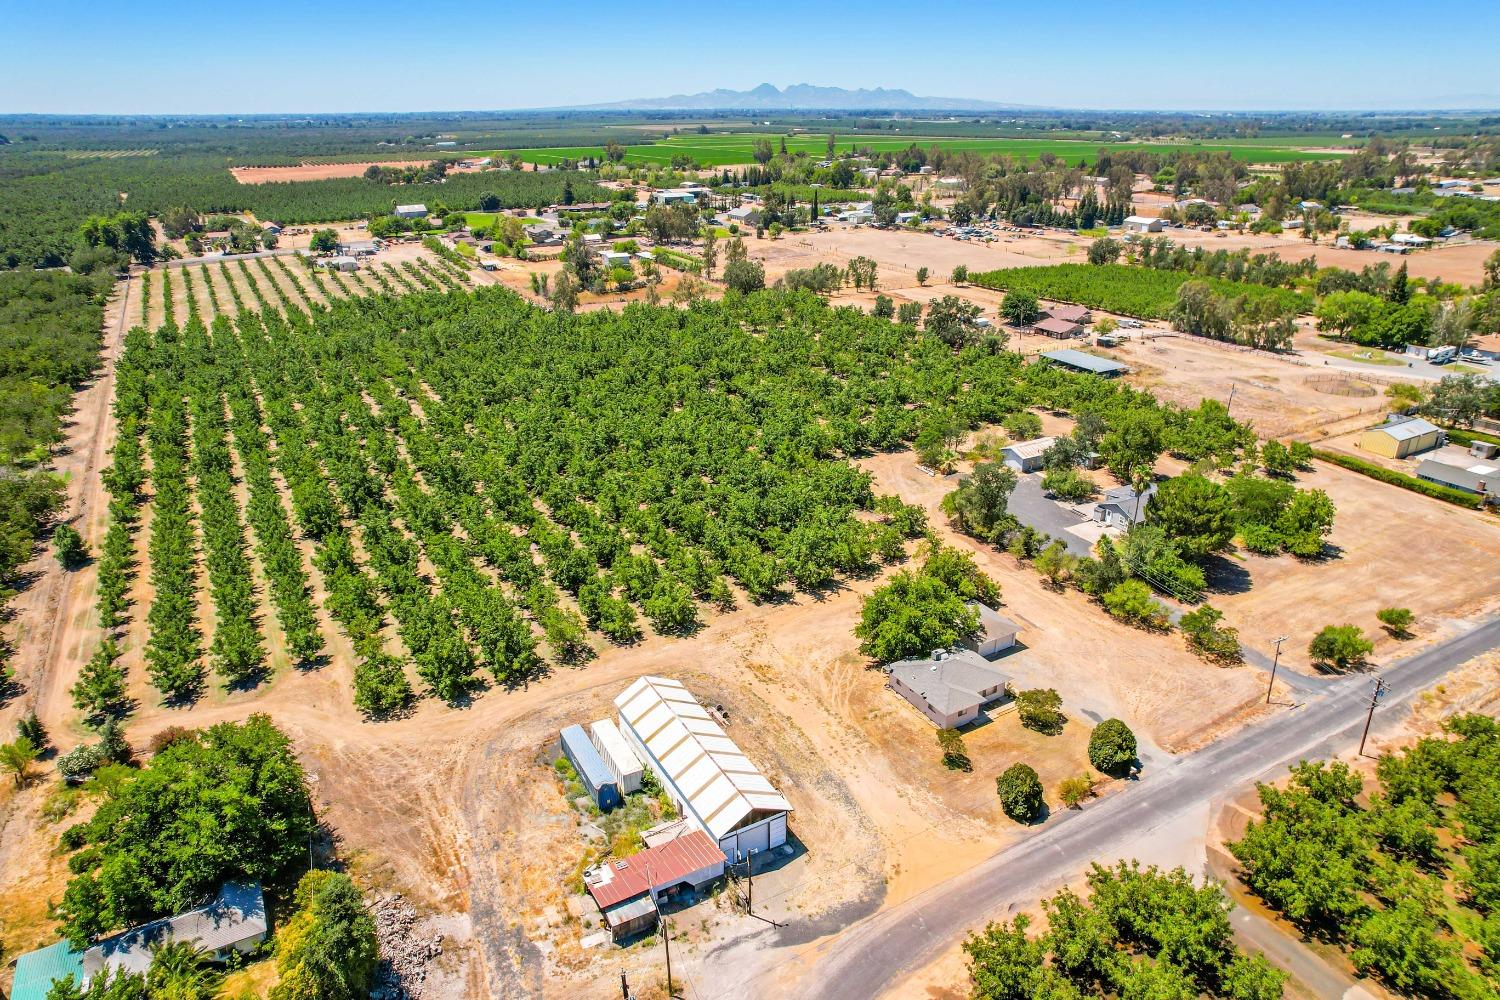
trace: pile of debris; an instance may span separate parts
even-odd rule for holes
[[[371,995],[372,1000],[422,1000],[430,965],[443,953],[441,933],[420,933],[416,926],[421,918],[415,908],[404,901],[399,893],[377,895],[371,909],[379,945],[380,961]]]

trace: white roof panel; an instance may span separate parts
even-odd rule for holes
[[[753,810],[788,811],[792,808],[680,682],[666,678],[647,676],[635,680],[615,700],[623,724],[631,726],[681,795],[687,799],[690,810],[716,839],[736,828]]]

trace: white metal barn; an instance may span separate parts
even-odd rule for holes
[[[629,794],[640,790],[643,765],[638,755],[611,719],[601,719],[591,724],[589,728],[591,741],[604,760],[607,767],[612,773],[622,794]]]
[[[634,682],[615,699],[623,732],[673,800],[680,812],[717,842],[731,864],[741,861],[749,854],[780,846],[786,842],[788,815],[792,807],[716,723],[681,683],[660,676],[643,676]]]

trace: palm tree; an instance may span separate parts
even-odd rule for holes
[[[221,974],[212,964],[212,956],[192,941],[174,941],[151,946],[152,959],[147,978],[151,996],[165,1000],[211,1000],[217,995]]]
[[[30,765],[36,761],[39,755],[38,749],[29,738],[23,736],[11,743],[0,745],[0,769],[12,773],[17,787],[23,786],[29,774]]]

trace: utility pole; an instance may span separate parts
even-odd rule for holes
[[[673,981],[670,954],[670,928],[664,914],[659,914],[659,920],[662,929],[666,960],[667,993],[669,997],[676,997]]]
[[[622,1000],[632,1000],[629,988],[626,972],[622,970],[620,976],[622,995]]]
[[[754,851],[747,852],[746,862],[747,866],[747,911],[749,915],[753,915],[753,859]]]
[[[1277,668],[1279,664],[1279,659],[1282,643],[1286,641],[1289,637],[1283,636],[1274,640],[1276,649],[1266,697],[1266,704],[1270,704]]]
[[[1374,690],[1370,701],[1369,708],[1359,750],[1359,755],[1363,756],[1373,717],[1373,711],[1386,690],[1386,686],[1383,678],[1377,678]]]

